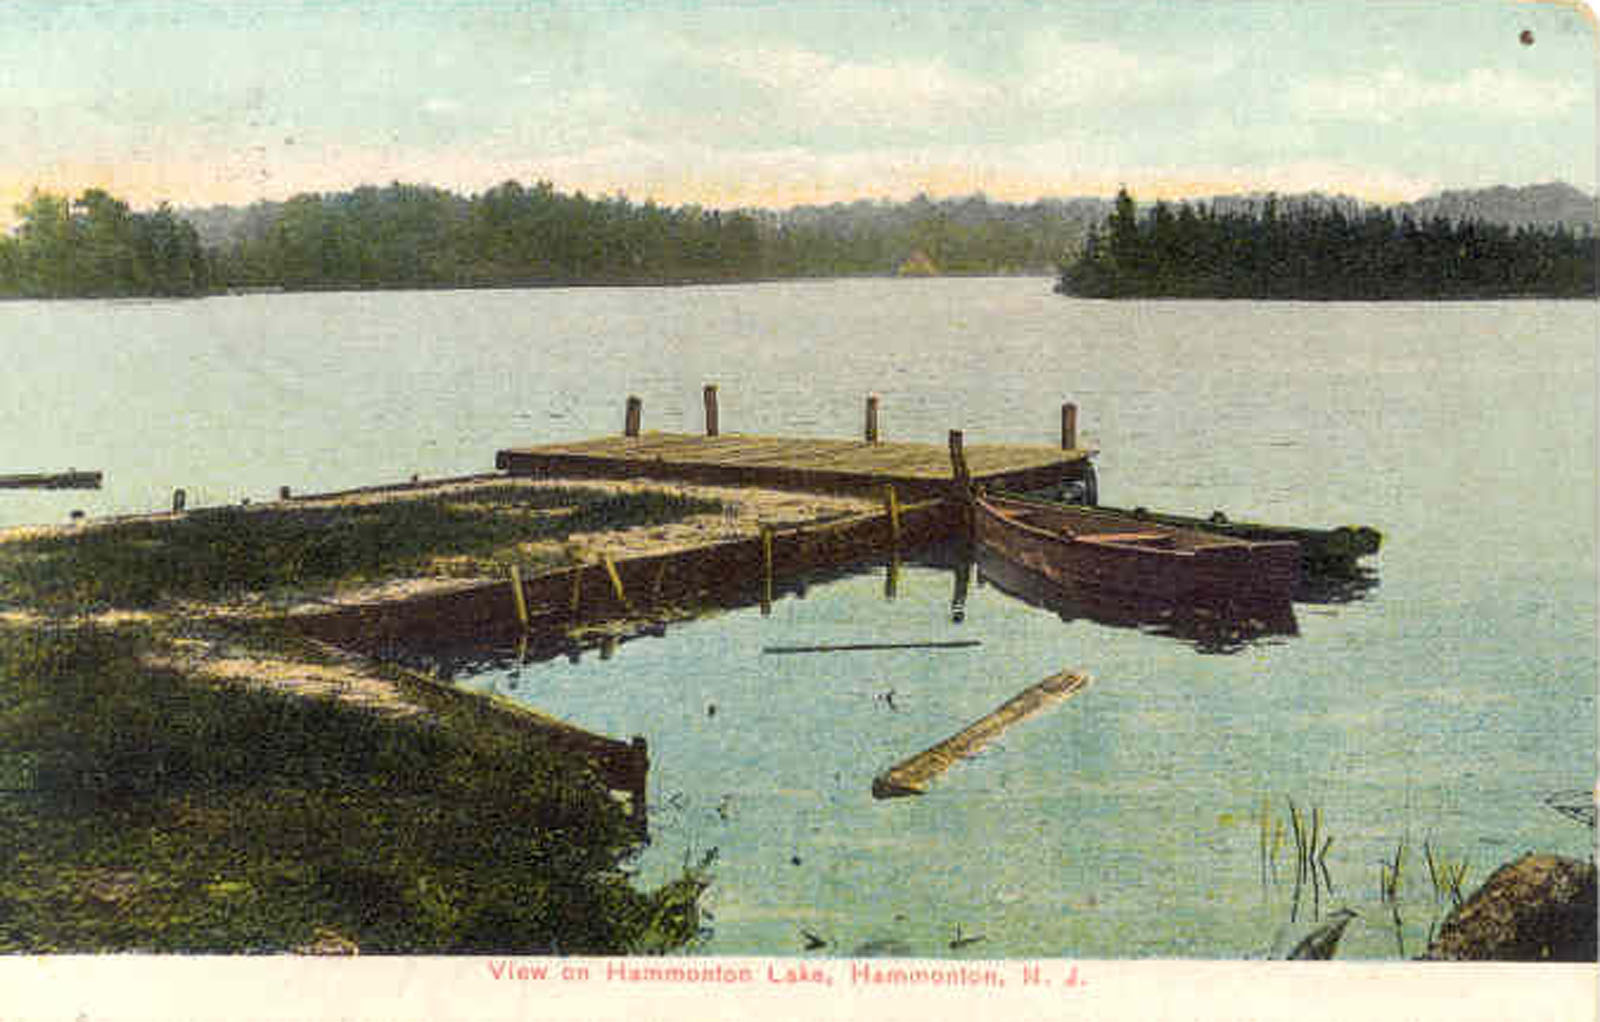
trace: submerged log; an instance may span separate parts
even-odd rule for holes
[[[925,793],[929,784],[961,759],[974,755],[1009,727],[1070,697],[1090,682],[1088,675],[1065,670],[1032,685],[962,731],[918,754],[900,762],[875,778],[872,787],[873,797],[883,799]]]

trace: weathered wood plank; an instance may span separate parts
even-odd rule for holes
[[[1009,727],[1074,695],[1090,682],[1087,674],[1065,671],[1032,685],[965,729],[920,753],[896,764],[874,779],[872,788],[873,796],[880,799],[925,793],[929,784],[960,759],[972,756]]]

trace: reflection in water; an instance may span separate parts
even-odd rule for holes
[[[981,579],[1005,593],[1034,606],[1054,612],[1066,622],[1082,619],[1113,627],[1131,628],[1192,643],[1200,653],[1235,654],[1261,639],[1299,634],[1292,604],[1286,601],[1264,605],[1223,603],[1215,604],[1158,602],[1110,596],[1086,590],[1068,591],[981,549],[974,555]]]
[[[1379,576],[1373,568],[1353,567],[1347,571],[1328,573],[1308,573],[1303,576],[1293,596],[1296,602],[1316,604],[1347,604],[1365,599],[1368,593],[1379,585]]]
[[[811,586],[844,577],[883,571],[882,599],[888,604],[898,598],[905,565],[946,570],[951,574],[950,622],[960,625],[967,620],[969,599],[974,580],[1029,605],[1053,612],[1067,622],[1083,620],[1106,626],[1133,629],[1190,643],[1199,653],[1235,654],[1257,641],[1299,635],[1293,604],[1169,603],[1102,594],[1086,590],[1069,591],[979,549],[959,544],[918,550],[906,563],[896,554],[883,561],[786,580],[775,580],[754,590],[728,594],[722,605],[731,608],[758,604],[764,617],[771,614],[773,601],[790,596],[805,600]],[[447,679],[491,669],[564,657],[576,665],[589,650],[609,661],[623,644],[642,637],[664,635],[668,626],[660,621],[637,621],[617,630],[607,629],[588,636],[532,630],[510,645],[486,646],[480,642],[389,650],[390,657],[425,670],[435,669]],[[1296,603],[1339,604],[1362,600],[1378,583],[1376,572],[1360,570],[1348,575],[1307,577],[1295,594]]]

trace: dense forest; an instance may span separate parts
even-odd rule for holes
[[[98,190],[74,200],[37,194],[20,210],[21,226],[0,241],[0,296],[187,294],[233,289],[409,288],[701,282],[898,273],[1050,273],[1107,208],[1103,200],[1044,201],[1022,206],[991,202],[981,196],[938,202],[922,197],[907,203],[863,202],[783,211],[724,211],[561,193],[546,181],[528,188],[512,180],[469,198],[430,186],[397,184],[250,205],[186,211],[179,220],[167,206],[143,215]]]
[[[1431,206],[1380,208],[1345,199],[1236,197],[1139,210],[1126,191],[1113,202],[1092,197],[1008,205],[978,195],[949,200],[865,201],[783,210],[718,210],[561,193],[548,181],[528,186],[510,181],[469,197],[426,185],[394,184],[231,207],[137,212],[104,191],[90,190],[75,199],[37,193],[18,209],[19,224],[0,240],[0,297],[196,295],[236,289],[346,289],[674,283],[896,274],[1060,274],[1060,290],[1079,295],[1352,298],[1595,294],[1595,244],[1591,218],[1575,234],[1569,214],[1594,200],[1565,185],[1444,195]],[[1490,198],[1502,217],[1532,213],[1513,226],[1452,215]]]
[[[203,251],[196,229],[164,205],[149,213],[133,213],[127,204],[100,190],[88,190],[75,200],[39,193],[17,209],[21,221],[10,237],[0,236],[0,295],[35,297],[185,296],[206,293],[211,289],[210,261]]]
[[[892,274],[916,265],[943,273],[1051,273],[1062,255],[1105,210],[1044,202],[1025,207],[990,203],[980,197],[939,203],[923,198],[902,204],[868,203],[775,212],[756,210],[720,211],[557,192],[548,181],[526,188],[513,180],[468,199],[434,188],[398,184],[329,195],[301,195],[283,204],[261,203],[244,210],[193,214],[215,246],[217,278],[229,286],[471,286],[752,280],[780,277]]]
[[[1596,296],[1599,241],[1590,229],[1577,234],[1565,227],[1516,227],[1435,216],[1422,221],[1408,213],[1324,201],[1284,203],[1272,197],[1241,208],[1158,202],[1142,216],[1133,198],[1123,189],[1105,225],[1092,231],[1079,255],[1063,262],[1057,291],[1085,297],[1196,297],[1312,300]]]

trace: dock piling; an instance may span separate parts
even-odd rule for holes
[[[774,562],[773,554],[774,538],[772,526],[763,523],[760,527],[760,532],[763,557],[763,584],[761,610],[763,616],[770,616],[774,590]]]
[[[970,491],[971,477],[964,451],[964,433],[960,430],[950,430],[948,438],[949,451],[955,485],[963,497]]]
[[[865,443],[876,444],[880,443],[879,424],[879,396],[875,393],[871,393],[866,397],[864,435]]]
[[[182,488],[178,488],[174,490],[172,498],[172,509],[173,513],[180,513],[184,511],[186,506],[186,491]]]
[[[630,395],[627,399],[626,406],[624,436],[634,438],[639,436],[642,418],[642,401],[639,397]]]
[[[519,565],[513,564],[510,567],[510,582],[516,614],[519,622],[525,631],[530,625],[529,613],[524,592]]]
[[[890,529],[891,545],[893,549],[898,550],[901,533],[900,508],[895,488],[892,484],[885,484],[885,503]]]
[[[602,562],[611,583],[614,594],[619,603],[627,607],[629,603],[624,590],[623,584],[614,562],[609,553],[602,553]]]
[[[703,393],[705,421],[705,432],[707,437],[715,437],[719,435],[718,409],[718,387],[714,384],[706,384]]]
[[[1077,445],[1077,407],[1075,403],[1067,402],[1061,406],[1061,446],[1063,450],[1074,450]]]

